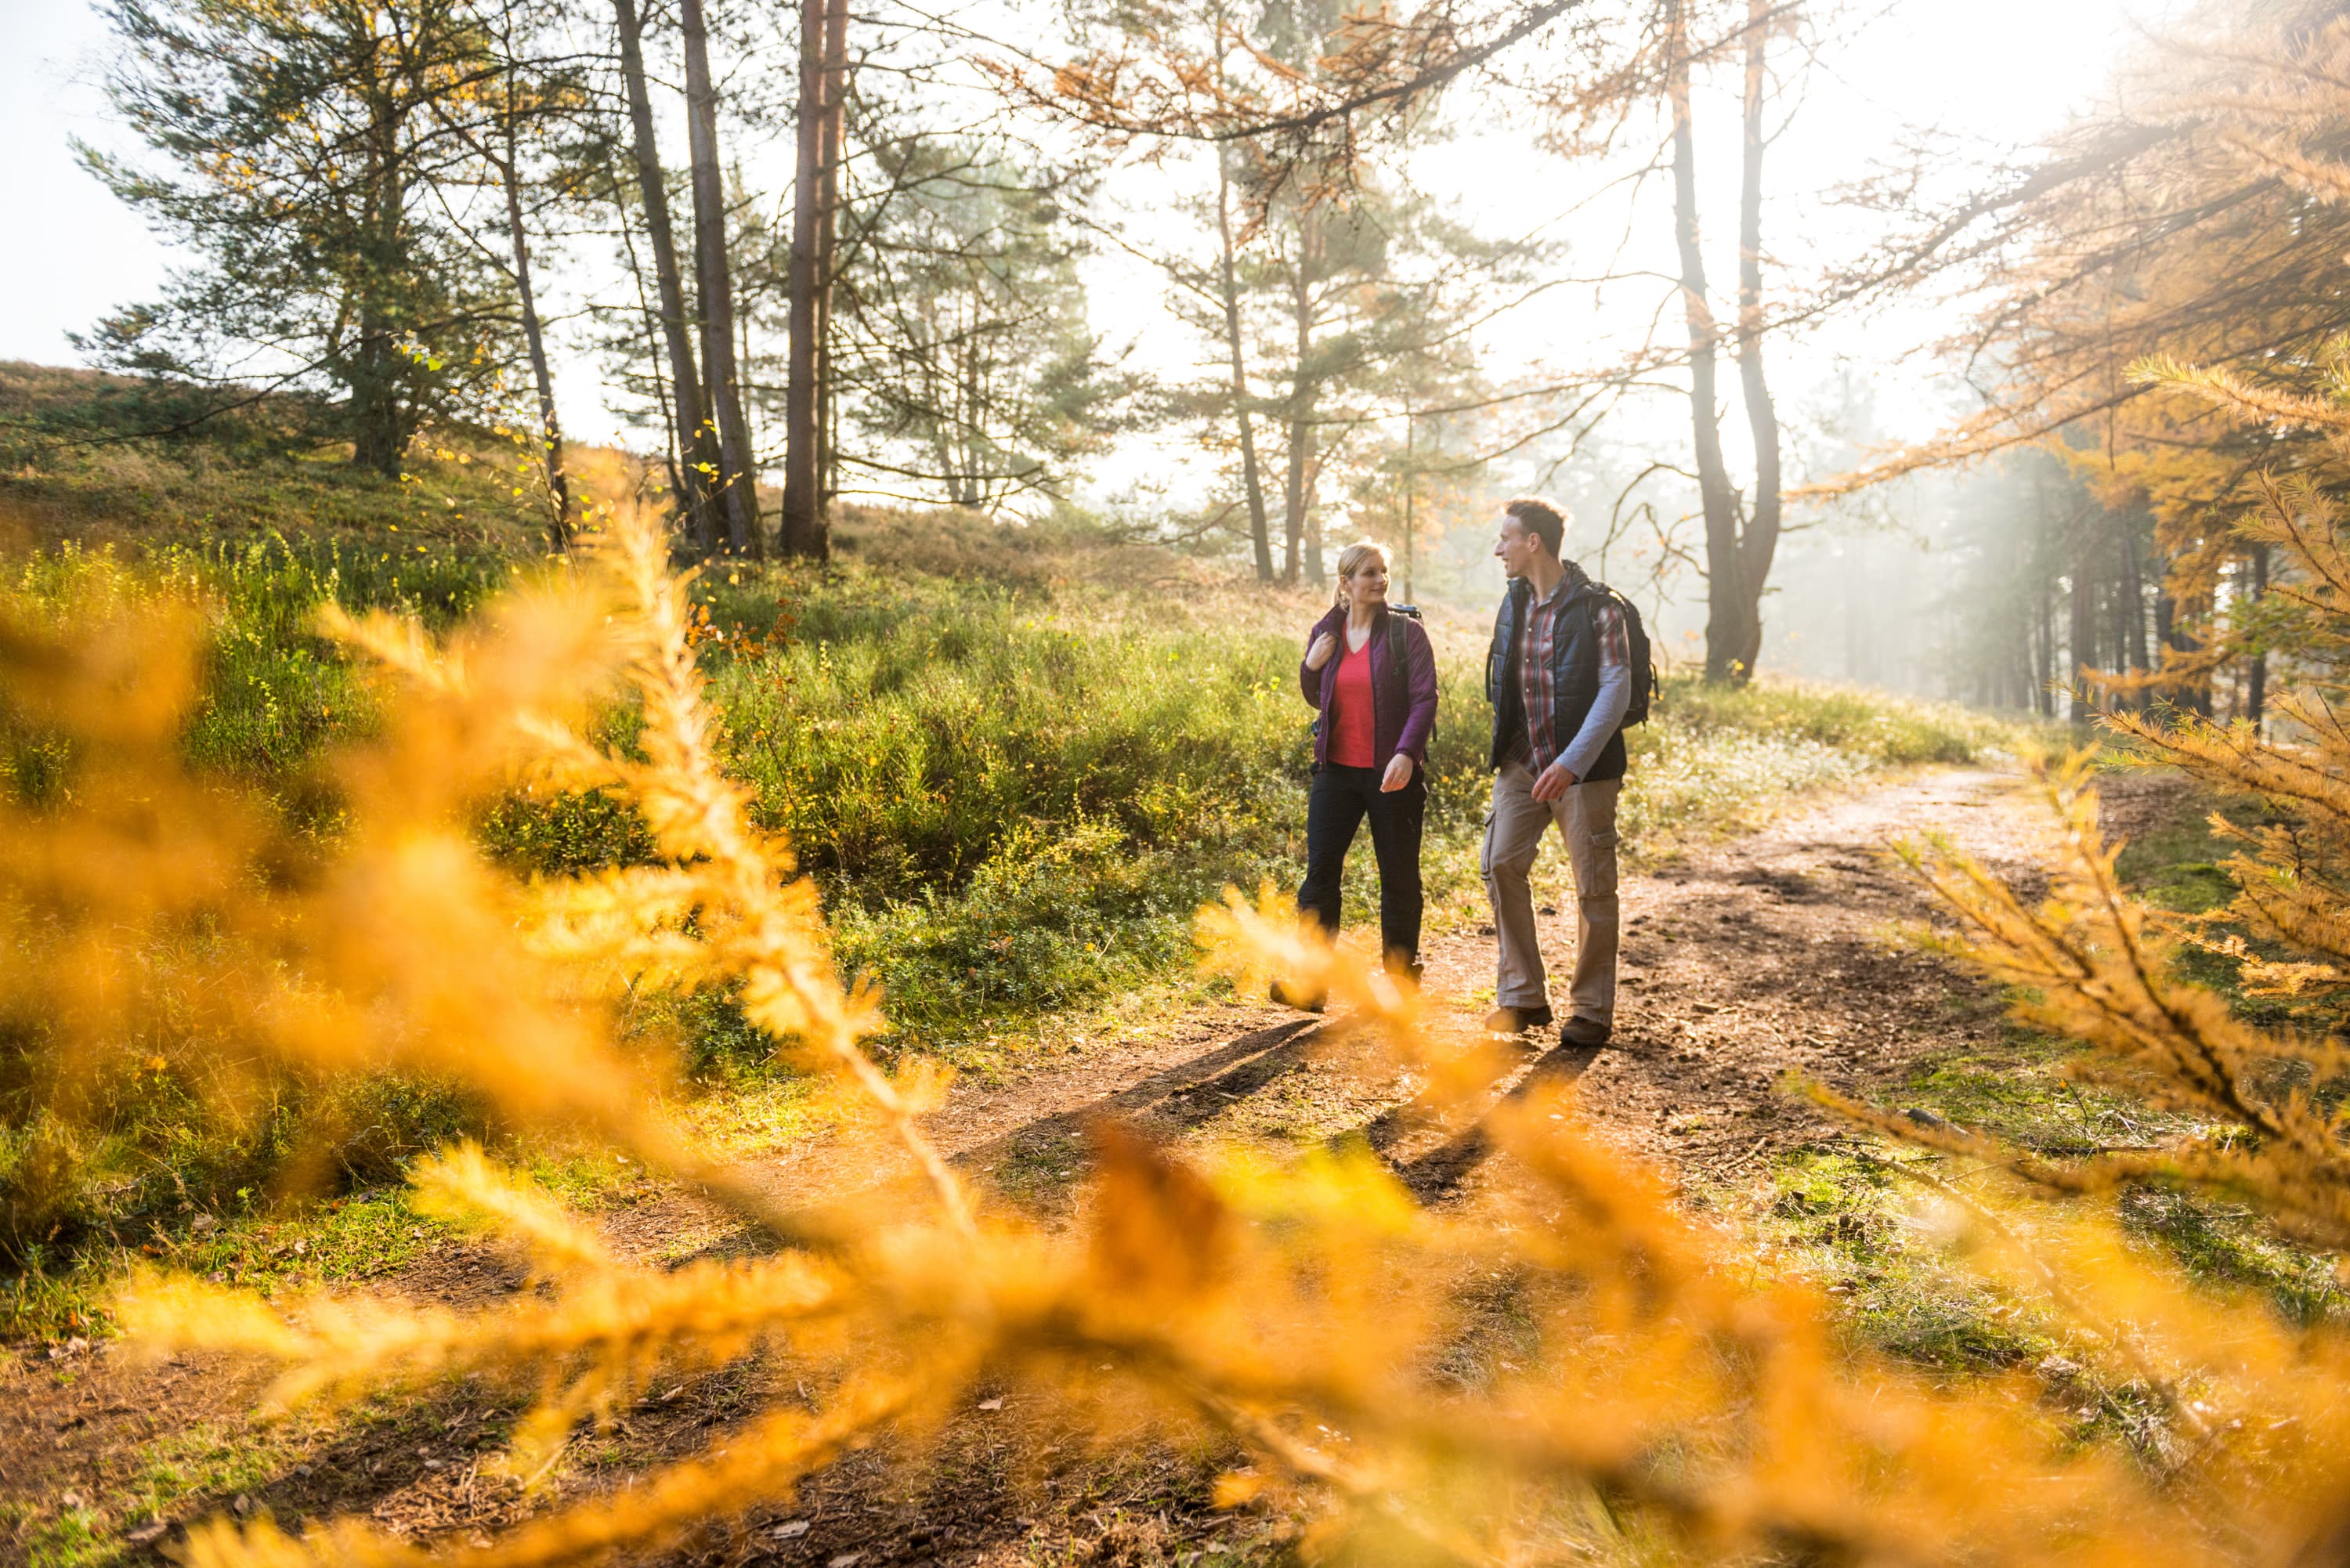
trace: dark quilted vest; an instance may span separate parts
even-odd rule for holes
[[[1497,770],[1506,761],[1521,732],[1534,734],[1534,724],[1545,724],[1544,750],[1555,756],[1575,739],[1597,696],[1599,679],[1598,642],[1595,613],[1607,596],[1588,581],[1575,589],[1560,614],[1552,647],[1553,711],[1548,714],[1525,715],[1519,670],[1521,638],[1533,601],[1532,585],[1521,579],[1513,581],[1499,613],[1486,671],[1487,696],[1495,711],[1490,765]],[[1621,728],[1609,740],[1583,782],[1619,779],[1625,775],[1628,759]]]

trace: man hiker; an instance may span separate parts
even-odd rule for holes
[[[1613,1029],[1618,944],[1617,805],[1627,759],[1622,728],[1630,705],[1633,679],[1623,610],[1613,596],[1560,554],[1565,521],[1547,500],[1525,496],[1506,503],[1494,551],[1509,579],[1487,663],[1487,694],[1494,713],[1491,761],[1496,778],[1482,866],[1499,940],[1497,1008],[1486,1023],[1495,1033],[1514,1033],[1553,1022],[1527,878],[1546,828],[1555,820],[1565,841],[1578,896],[1577,948],[1561,1044],[1591,1047],[1606,1044]]]

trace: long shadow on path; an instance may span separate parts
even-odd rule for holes
[[[1586,1073],[1605,1047],[1559,1045],[1545,1052],[1472,1123],[1431,1148],[1406,1154],[1413,1135],[1431,1125],[1432,1118],[1417,1101],[1393,1107],[1375,1118],[1364,1130],[1365,1137],[1421,1203],[1436,1203],[1452,1195],[1493,1150],[1489,1124],[1501,1108],[1520,1102],[1540,1086],[1574,1082]]]
[[[1180,1131],[1204,1124],[1236,1101],[1261,1089],[1305,1063],[1324,1024],[1318,1018],[1305,1018],[1241,1035],[1225,1044],[1154,1073],[1135,1084],[1076,1106],[1032,1120],[957,1156],[957,1164],[993,1168],[1056,1161],[1081,1145],[1087,1124],[1105,1116],[1157,1123]]]
[[[1250,1033],[1093,1101],[1029,1121],[959,1156],[958,1164],[1010,1172],[1036,1168],[1065,1176],[1087,1159],[1084,1145],[1087,1126],[1104,1116],[1133,1121],[1172,1135],[1202,1126],[1306,1064],[1324,1032],[1324,1021],[1306,1019]],[[1392,1106],[1335,1141],[1364,1139],[1422,1202],[1437,1202],[1451,1196],[1494,1149],[1489,1122],[1503,1106],[1514,1104],[1545,1085],[1573,1082],[1588,1071],[1604,1048],[1559,1046],[1540,1054],[1472,1124],[1430,1147],[1419,1147],[1438,1119],[1418,1100]]]

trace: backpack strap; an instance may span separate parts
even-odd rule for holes
[[[1388,666],[1392,701],[1397,713],[1399,734],[1408,709],[1409,689],[1405,660],[1408,645],[1405,629],[1406,617],[1391,608],[1386,611],[1384,617],[1388,653]]]

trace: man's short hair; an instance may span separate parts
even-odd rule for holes
[[[1523,530],[1534,535],[1555,557],[1562,553],[1565,521],[1559,509],[1546,499],[1528,496],[1513,499],[1505,503],[1503,509],[1506,514],[1516,518]]]

